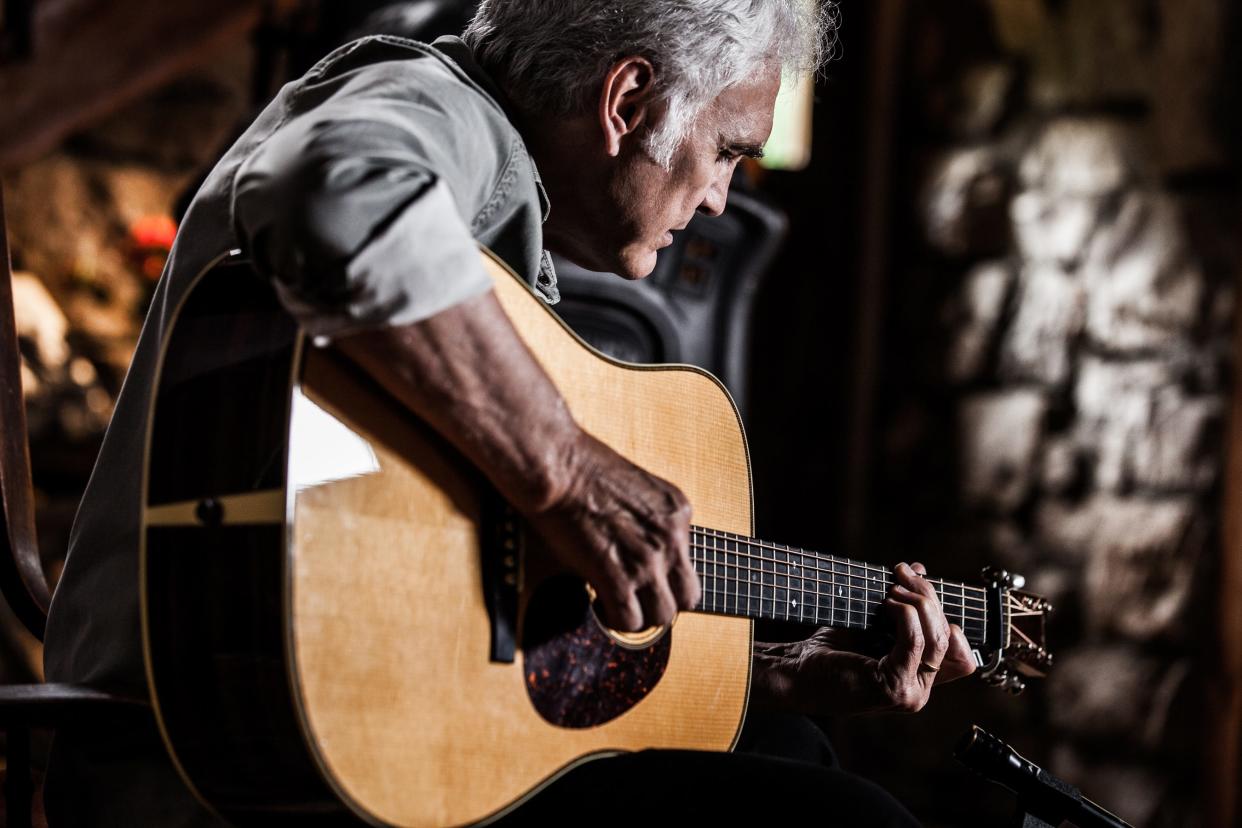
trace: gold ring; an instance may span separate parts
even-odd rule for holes
[[[918,672],[929,673],[934,673],[938,672],[939,668],[926,663],[927,662],[921,662],[918,668]]]

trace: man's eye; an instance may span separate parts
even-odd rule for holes
[[[720,150],[718,156],[718,161],[730,161],[730,162],[739,158],[741,154],[728,150]]]

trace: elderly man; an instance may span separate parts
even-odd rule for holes
[[[210,174],[185,217],[80,513],[47,628],[47,678],[140,691],[144,688],[136,584],[142,442],[159,346],[169,315],[200,268],[225,249],[245,249],[307,331],[336,345],[461,450],[528,519],[567,566],[595,586],[607,621],[623,631],[664,623],[697,602],[700,589],[688,556],[689,504],[676,488],[636,467],[581,429],[500,308],[476,253],[480,241],[505,258],[549,303],[557,300],[555,275],[545,245],[588,268],[638,280],[651,272],[659,249],[698,212],[720,214],[738,159],[759,155],[770,131],[781,72],[816,69],[829,28],[827,13],[801,0],[487,0],[463,35],[428,46],[394,38],[361,40],[338,50],[280,93]],[[771,816],[848,825],[906,825],[912,820],[881,791],[836,771],[773,759],[653,753],[588,763],[512,814],[510,820],[541,818],[602,801],[604,787],[643,782],[642,806],[664,797],[663,813],[733,816],[748,805]],[[794,644],[755,646],[752,706],[814,714],[922,708],[934,683],[968,674],[974,666],[961,630],[949,626],[918,566],[899,565],[888,599],[896,644],[879,660],[834,648],[827,632]],[[154,732],[110,732],[105,723],[91,733],[60,733],[49,777],[48,803],[53,825],[214,825],[180,786]],[[697,785],[734,793],[687,806],[673,797]]]

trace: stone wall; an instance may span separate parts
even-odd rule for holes
[[[1028,576],[1030,586],[1059,607],[1051,630],[1059,661],[1046,686],[1015,704],[989,701],[978,712],[1020,732],[1041,761],[1138,825],[1200,825],[1204,682],[1211,664],[1224,422],[1228,401],[1241,205],[1222,112],[1230,112],[1223,47],[1230,22],[1226,0],[931,0],[915,5],[904,121],[908,235],[923,242],[906,250],[893,283],[881,408],[885,416],[882,474],[875,499],[877,535],[961,573],[987,558]]]

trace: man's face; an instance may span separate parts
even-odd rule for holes
[[[655,267],[657,250],[672,244],[672,233],[685,228],[696,211],[718,216],[725,208],[728,188],[735,168],[742,157],[758,156],[771,131],[775,102],[780,83],[780,70],[774,67],[746,83],[729,88],[702,112],[685,141],[674,155],[668,170],[655,163],[633,143],[618,159],[607,185],[612,216],[589,230],[596,253],[609,258],[607,269],[629,279],[640,279],[650,274]]]

